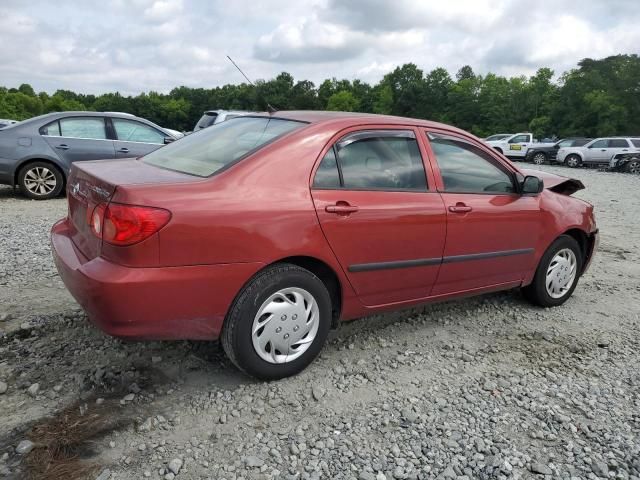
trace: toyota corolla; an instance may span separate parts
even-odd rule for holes
[[[318,355],[330,330],[345,320],[409,306],[519,287],[530,302],[545,307],[557,306],[569,299],[592,259],[598,236],[591,205],[570,195],[584,186],[577,180],[519,169],[470,133],[445,125],[421,120],[374,115],[319,112],[280,112],[242,116],[203,130],[138,159],[91,161],[74,164],[68,182],[68,216],[54,225],[51,238],[54,258],[64,283],[95,325],[113,336],[142,339],[220,339],[229,359],[243,371],[260,379],[277,379],[300,372]]]

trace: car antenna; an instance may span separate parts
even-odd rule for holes
[[[228,54],[227,57],[228,59],[235,67],[244,77],[249,83],[249,84],[255,88],[257,88],[255,85],[240,68],[233,60]],[[269,114],[277,113],[277,109],[276,109],[268,103],[267,104],[267,110]]]

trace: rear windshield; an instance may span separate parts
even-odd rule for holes
[[[306,124],[302,122],[264,117],[240,117],[217,124],[182,138],[180,140],[152,152],[142,158],[143,162],[160,167],[184,173],[205,177],[210,176],[241,159],[248,154],[256,151],[261,147],[290,131],[303,127]]]

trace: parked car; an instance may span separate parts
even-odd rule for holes
[[[260,379],[276,379],[300,372],[319,354],[330,329],[345,320],[407,306],[520,287],[531,302],[550,308],[566,302],[591,261],[598,237],[592,205],[569,195],[584,187],[580,181],[541,172],[521,171],[478,138],[454,127],[422,120],[365,114],[299,111],[249,115],[219,124],[137,159],[75,163],[68,182],[68,216],[53,226],[51,237],[53,255],[62,280],[95,325],[114,336],[151,339],[220,339],[228,357],[242,370]]]
[[[567,166],[575,168],[581,165],[609,165],[612,158],[619,154],[640,152],[640,147],[636,146],[640,142],[640,138],[624,137],[608,137],[595,139],[580,147],[562,148],[558,150],[557,158],[556,162],[566,164]]]
[[[553,161],[556,159],[557,153],[561,148],[566,148],[582,146],[589,142],[592,139],[586,138],[576,137],[574,138],[566,138],[558,141],[552,144],[546,144],[544,143],[532,145],[527,151],[525,158],[526,161],[530,161],[536,164],[543,164],[549,161]]]
[[[176,139],[178,139],[184,137],[185,135],[184,133],[177,130],[171,129],[164,127],[162,127],[162,129]]]
[[[512,159],[524,159],[527,151],[534,142],[533,135],[532,133],[518,133],[499,140],[491,141],[487,141],[488,144],[497,151]]]
[[[0,119],[0,129],[13,124],[18,123],[18,121],[9,119]]]
[[[208,127],[212,125],[217,124],[229,119],[234,118],[245,115],[252,112],[233,110],[235,111],[219,110],[209,110],[204,112],[203,116],[199,119],[195,126],[193,130],[195,132]]]
[[[513,135],[514,134],[495,134],[483,139],[486,141],[496,141],[504,139]]]
[[[17,185],[25,196],[39,200],[53,198],[61,193],[73,162],[91,160],[136,157],[146,154],[177,138],[152,122],[129,114],[112,112],[58,112],[40,116],[11,125],[0,130],[0,184]]]
[[[640,151],[635,153],[621,153],[613,156],[610,161],[610,170],[617,171],[622,171],[635,174],[640,174]],[[640,140],[632,139],[632,143],[637,147],[640,147]]]

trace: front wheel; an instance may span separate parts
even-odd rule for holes
[[[577,284],[582,267],[582,253],[580,247],[575,239],[567,235],[562,235],[549,247],[541,259],[531,284],[523,288],[524,295],[530,302],[543,307],[552,307],[561,305],[571,296]]]
[[[41,162],[38,161],[29,163],[21,168],[18,175],[18,184],[21,191],[26,197],[37,200],[44,200],[53,198],[59,195],[63,188],[64,180],[62,173],[54,166],[46,162]]]
[[[332,312],[330,296],[323,282],[311,272],[295,265],[283,263],[271,266],[259,273],[245,286],[232,305],[225,321],[222,334],[222,345],[229,359],[242,371],[261,380],[273,380],[295,375],[308,366],[321,351],[330,329]]]
[[[570,154],[572,155],[567,156],[565,160],[565,164],[569,167],[574,168],[578,167],[581,163],[581,160],[579,156],[575,154]]]

